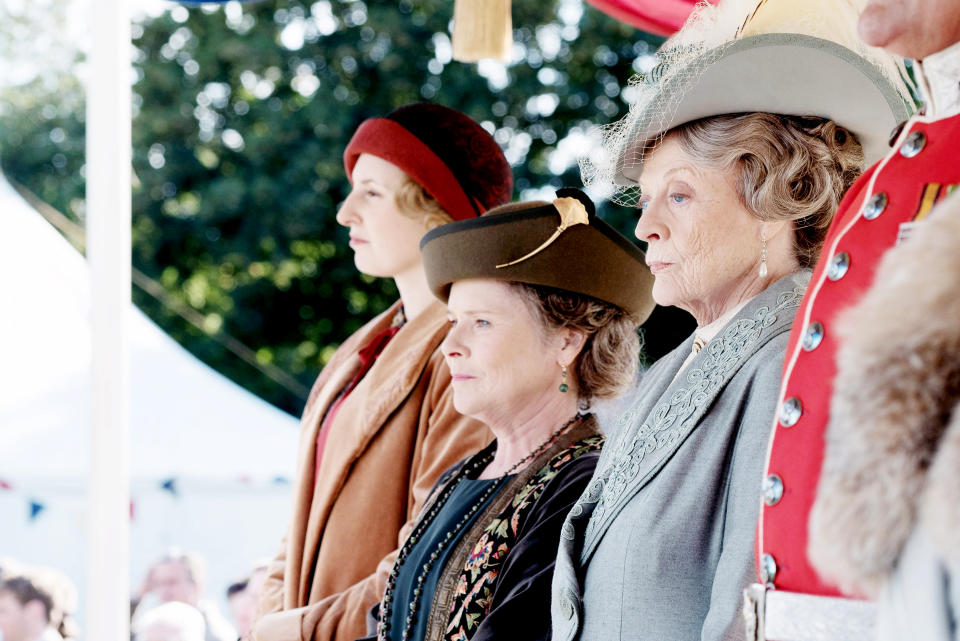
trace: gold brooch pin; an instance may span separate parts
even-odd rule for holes
[[[561,222],[551,236],[538,247],[524,256],[504,264],[496,265],[498,269],[518,264],[540,253],[552,244],[563,232],[572,227],[579,224],[589,225],[589,217],[585,207],[580,200],[570,197],[563,197],[553,201],[554,206],[560,214]]]

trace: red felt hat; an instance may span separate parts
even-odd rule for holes
[[[400,168],[429,193],[454,220],[461,220],[476,217],[493,207],[509,202],[512,194],[513,182],[511,169],[501,149],[489,133],[468,116],[444,106],[427,103],[417,103],[398,108],[385,117],[368,119],[361,124],[344,151],[344,164],[348,178],[352,179],[352,172],[360,154],[367,153],[388,161]]]

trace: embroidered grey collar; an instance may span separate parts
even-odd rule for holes
[[[960,113],[960,41],[943,50],[927,57],[916,64],[918,83],[926,104],[926,116],[938,119],[949,117]]]
[[[697,353],[711,340],[717,335],[724,326],[740,312],[753,297],[751,297],[739,303],[734,307],[727,311],[710,323],[702,327],[698,327],[695,332],[694,346],[692,348],[692,353]]]
[[[802,270],[779,279],[766,290],[747,302],[690,363],[690,368],[679,376],[672,376],[670,369],[687,346],[685,342],[652,367],[647,376],[669,376],[672,381],[657,393],[658,379],[641,380],[641,387],[647,388],[617,421],[617,433],[609,436],[592,481],[570,513],[568,519],[589,513],[581,553],[581,561],[585,562],[593,552],[609,525],[629,499],[654,476],[698,425],[717,397],[743,364],[774,336],[788,332],[812,274],[809,270]],[[572,538],[565,523],[563,536]]]

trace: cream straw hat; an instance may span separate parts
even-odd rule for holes
[[[602,129],[603,144],[588,158],[580,161],[584,185],[605,189],[615,201],[632,207],[640,196],[636,181],[642,169],[643,151],[676,126],[705,117],[731,113],[764,112],[793,116],[814,116],[832,120],[854,134],[861,143],[868,166],[885,155],[890,131],[907,116],[909,95],[900,59],[861,43],[856,34],[856,20],[864,0],[721,0],[719,7],[700,5],[682,29],[657,51],[658,65],[650,72],[631,79],[632,106],[626,118]]]

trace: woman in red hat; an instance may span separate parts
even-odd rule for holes
[[[344,164],[353,188],[337,212],[337,221],[349,229],[356,267],[366,275],[394,279],[401,299],[350,337],[338,350],[315,383],[304,411],[291,523],[269,571],[252,636],[257,641],[331,639],[355,639],[365,632],[365,614],[381,597],[398,545],[405,537],[428,492],[441,473],[457,461],[487,445],[493,437],[483,425],[458,414],[452,404],[449,372],[438,349],[448,330],[444,306],[432,297],[421,262],[418,242],[429,229],[449,221],[472,218],[511,199],[512,177],[508,162],[492,137],[468,116],[442,106],[423,103],[404,106],[383,117],[363,122],[344,151]]]

